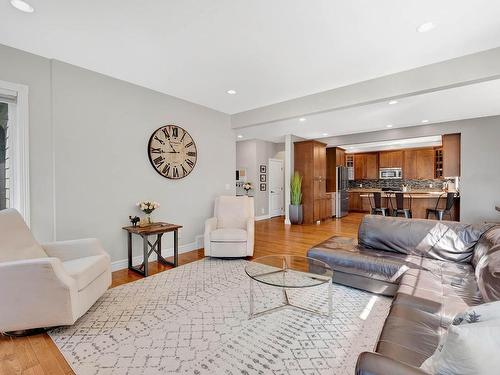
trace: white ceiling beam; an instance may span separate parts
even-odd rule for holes
[[[389,100],[396,98],[400,98],[458,87],[500,78],[500,47],[485,51],[397,73],[299,98],[238,113],[231,116],[231,123],[233,128],[241,128],[269,123],[299,117]]]

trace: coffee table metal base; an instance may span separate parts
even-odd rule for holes
[[[249,319],[251,319],[277,311],[286,308],[291,308],[302,311],[317,315],[324,318],[333,319],[333,288],[332,281],[328,282],[328,312],[326,313],[320,310],[311,309],[301,306],[296,305],[291,303],[288,294],[287,288],[281,287],[283,295],[283,301],[282,305],[267,309],[259,312],[255,312],[254,297],[254,284],[256,281],[250,277],[249,305]]]

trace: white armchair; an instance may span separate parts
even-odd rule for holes
[[[89,309],[111,284],[111,274],[110,257],[102,248],[97,239],[87,239],[57,242],[39,246],[19,213],[13,209],[0,210],[0,331],[4,332],[65,325],[71,325]]]
[[[240,197],[232,196],[222,196],[215,199],[214,217],[208,219],[205,224],[204,241],[204,252],[205,256],[218,257],[244,257],[253,255],[254,247],[254,225],[255,221],[254,210],[254,203],[253,198],[245,196]]]

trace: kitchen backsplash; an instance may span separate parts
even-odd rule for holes
[[[349,188],[373,188],[377,189],[386,188],[400,188],[404,184],[408,185],[410,189],[432,189],[441,190],[443,187],[443,183],[448,180],[434,179],[425,180],[399,179],[365,179],[361,180],[349,180]],[[453,179],[448,181],[453,182]],[[430,186],[432,183],[432,187]]]

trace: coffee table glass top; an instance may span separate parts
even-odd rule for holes
[[[320,285],[331,281],[333,276],[333,271],[329,265],[321,261],[315,259],[302,256],[282,255],[271,255],[257,258],[252,261],[245,267],[245,271],[249,277],[259,282],[274,286],[288,288],[299,288],[310,287]]]

